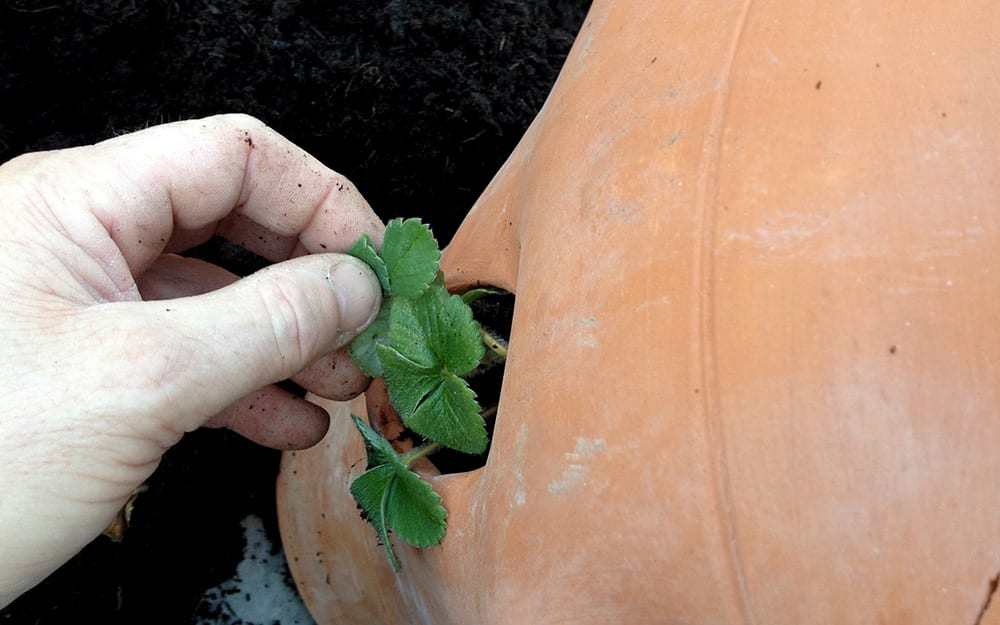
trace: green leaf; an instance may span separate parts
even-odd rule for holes
[[[449,374],[441,379],[425,396],[407,420],[404,416],[404,423],[412,430],[447,447],[471,454],[482,454],[488,445],[488,437],[475,394],[465,380],[453,374]]]
[[[388,296],[383,299],[381,307],[376,317],[364,332],[352,341],[349,348],[349,352],[356,365],[369,377],[383,377],[383,368],[377,354],[376,345],[388,343],[390,336],[390,318],[394,298]]]
[[[441,498],[424,479],[411,470],[398,471],[396,478],[390,486],[391,490],[386,509],[393,532],[410,544],[419,547],[426,547],[440,544],[445,534],[447,511],[440,505]]]
[[[362,511],[364,516],[374,527],[378,536],[386,551],[394,570],[399,572],[400,564],[391,544],[389,538],[388,511],[392,485],[398,473],[393,465],[385,464],[371,468],[352,482],[350,489],[352,495]]]
[[[387,224],[380,256],[384,262],[388,274],[389,294],[410,298],[419,296],[436,277],[441,253],[437,242],[429,228],[417,219],[394,219]]]
[[[483,453],[489,440],[475,395],[459,376],[475,368],[485,352],[479,327],[472,318],[471,309],[457,296],[450,296],[442,287],[432,286],[419,299],[395,301],[390,321],[390,343],[377,345],[376,350],[392,403],[407,426],[423,436],[454,449],[473,454]]]
[[[466,292],[461,295],[462,300],[467,304],[470,304],[477,300],[487,296],[496,295],[502,295],[505,291],[497,289],[477,288]]]
[[[403,300],[396,306],[390,321],[390,336],[387,344],[407,358],[422,366],[440,368],[461,375],[475,368],[479,363],[485,352],[479,326],[472,317],[472,311],[459,296],[450,296],[443,287],[432,285],[417,299]]]
[[[361,237],[346,253],[361,260],[367,264],[372,268],[379,280],[383,291],[386,292],[389,290],[389,273],[385,263],[378,253],[374,246],[372,239],[366,234],[362,234]]]
[[[485,350],[479,325],[473,318],[472,312],[468,305],[458,295],[448,295],[444,289],[433,289],[430,298],[426,295],[418,301],[418,306],[422,306],[423,323],[429,334],[428,339],[432,350],[437,353],[442,363],[450,372],[461,375],[475,368],[483,357]]]
[[[406,469],[406,465],[389,442],[372,428],[363,420],[352,413],[351,417],[356,427],[362,435],[367,453],[367,465],[369,469],[375,466],[387,464]]]
[[[445,288],[445,277],[443,272],[439,269],[434,279],[431,283],[431,285],[436,285]]]
[[[409,359],[391,347],[384,345],[377,345],[378,357],[384,366],[384,377],[392,404],[405,423],[416,409],[425,396],[433,390],[443,376],[440,369],[421,365]]]
[[[417,547],[425,547],[439,544],[446,532],[446,511],[440,504],[440,497],[425,480],[408,468],[402,456],[396,453],[389,442],[382,437],[356,415],[351,415],[364,440],[368,458],[368,469],[351,483],[350,492],[361,509],[363,517],[371,523],[386,551],[394,570],[399,571],[400,564],[389,539],[390,530],[403,540]]]
[[[427,318],[435,315],[431,298],[442,289],[431,287],[419,299],[399,299],[394,303],[389,325],[389,338],[383,343],[391,347],[404,357],[423,367],[437,367],[441,361],[431,342],[427,326]]]

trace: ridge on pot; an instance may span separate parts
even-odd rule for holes
[[[474,623],[488,625],[570,622],[703,623],[894,623],[962,625],[1000,621],[995,593],[1000,567],[1000,268],[1000,126],[994,122],[1000,94],[995,12],[988,4],[752,2],[645,3],[597,0],[544,110],[463,224],[442,260],[450,286],[493,283],[518,295],[491,458],[481,470],[432,478],[449,512],[449,532],[439,549],[399,550],[404,572],[394,577],[370,531],[356,515],[345,482],[365,457],[343,416],[362,404],[332,405],[333,427],[321,447],[286,456],[279,485],[282,532],[299,587],[319,623]]]

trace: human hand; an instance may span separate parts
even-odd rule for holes
[[[327,412],[272,385],[289,377],[308,389],[331,399],[346,399],[361,392],[368,382],[340,349],[368,325],[380,304],[381,293],[373,273],[361,263],[341,254],[364,231],[380,241],[382,225],[352,184],[252,117],[228,115],[155,127],[87,147],[26,155],[0,165],[0,466],[0,608],[49,574],[103,530],[132,492],[155,469],[163,452],[188,432],[205,424],[229,427],[261,443],[284,449],[308,447],[322,439],[328,424]],[[209,263],[170,255],[205,241],[216,233],[278,263],[242,280]]]

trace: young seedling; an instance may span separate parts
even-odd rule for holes
[[[438,545],[446,534],[446,513],[432,487],[410,468],[416,460],[444,446],[469,454],[483,454],[489,442],[480,406],[466,378],[505,357],[505,347],[477,324],[467,303],[490,292],[480,289],[461,296],[448,294],[439,270],[440,248],[429,228],[416,219],[394,220],[388,223],[381,250],[377,250],[366,234],[347,252],[369,264],[378,277],[383,290],[383,305],[372,325],[350,344],[350,353],[355,363],[370,376],[384,378],[390,400],[405,426],[427,440],[424,444],[405,454],[397,453],[390,443],[355,415],[352,419],[364,438],[367,454],[367,470],[351,484],[351,491],[363,514],[375,529],[395,570],[399,571],[399,561],[388,538],[390,531],[406,542],[419,547]]]

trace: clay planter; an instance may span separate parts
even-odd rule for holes
[[[365,464],[361,440],[349,425],[347,411],[364,412],[362,403],[332,406],[333,428],[323,446],[285,457],[279,492],[285,546],[301,591],[319,623],[545,624],[549,623],[1000,624],[1000,598],[986,607],[1000,571],[1000,103],[996,10],[988,2],[620,2],[596,1],[552,95],[523,141],[475,207],[447,252],[444,265],[454,288],[484,282],[516,291],[517,303],[493,449],[484,469],[434,479],[449,512],[449,531],[442,546],[421,551],[399,546],[404,571],[394,576],[371,530],[358,518],[346,486]]]

